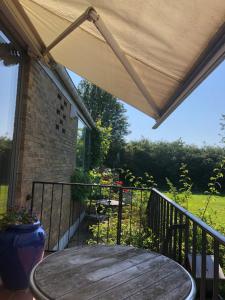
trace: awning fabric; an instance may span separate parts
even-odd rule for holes
[[[176,107],[215,67],[224,57],[225,49],[224,44],[225,0],[219,0],[112,0],[108,1],[104,0],[19,0],[20,4],[46,47],[89,7],[93,7],[101,18],[145,86],[155,103],[156,111],[149,103],[93,23],[86,21],[68,35],[49,52],[55,61],[63,65],[117,97],[152,117],[160,124]]]

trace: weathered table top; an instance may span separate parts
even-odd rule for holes
[[[195,286],[191,277],[181,266],[172,260],[160,254],[127,246],[102,246],[97,246],[75,247],[55,253],[47,257],[33,269],[30,282],[32,292],[37,299],[59,299],[63,300],[88,299],[111,299],[115,300],[120,299],[161,299],[174,299],[194,299]]]

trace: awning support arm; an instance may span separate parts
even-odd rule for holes
[[[52,49],[53,48],[58,44],[67,36],[74,30],[78,27],[85,21],[89,19],[89,17],[90,11],[94,8],[90,7],[81,15],[67,28],[48,46],[46,48],[43,53],[44,56],[49,53]]]
[[[121,49],[119,45],[110,32],[100,17],[94,9],[93,8],[90,12],[90,18],[95,25],[98,30],[101,34],[116,56],[122,64],[134,82],[149,104],[153,110],[156,119],[160,118],[160,113],[158,108],[155,102],[149,92],[146,88],[144,84],[135,70],[128,60],[127,58]]]
[[[160,116],[160,111],[152,97],[137,73],[133,67],[130,63],[117,42],[112,35],[100,17],[95,10],[91,7],[90,7],[80,16],[63,32],[48,46],[46,48],[43,52],[43,56],[47,55],[50,51],[75,29],[81,25],[84,21],[88,20],[92,22],[96,27],[112,50],[132,79],[146,100],[153,110],[155,119],[158,119]]]

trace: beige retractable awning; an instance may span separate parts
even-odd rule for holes
[[[50,56],[57,62],[63,65],[107,91],[155,119],[157,127],[224,58],[225,48],[225,0],[86,0],[19,0],[19,2],[11,0],[2,0],[0,7],[5,11],[29,44],[30,51],[42,56]]]

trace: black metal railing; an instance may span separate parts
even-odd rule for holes
[[[177,261],[191,272],[197,283],[200,299],[205,299],[209,296],[214,299],[220,299],[219,294],[224,293],[222,285],[225,281],[222,278],[225,265],[225,237],[157,190],[148,188],[130,187],[125,187],[118,185],[103,185],[74,183],[42,182],[33,182],[31,209],[35,212],[39,212],[39,217],[47,233],[46,251],[56,251],[72,245],[79,245],[84,243],[95,244],[101,243],[108,244],[124,244],[147,248],[161,253]]]
[[[43,226],[46,232],[46,251],[56,251],[68,246],[72,237],[72,245],[79,245],[83,243],[131,244],[137,245],[141,244],[142,233],[146,227],[146,211],[147,205],[150,195],[150,189],[146,188],[130,187],[123,187],[119,185],[102,185],[75,183],[45,182],[38,181],[33,182],[32,195],[31,210],[38,215]],[[84,230],[89,231],[89,234],[85,234]]]
[[[210,297],[209,299],[224,299],[218,297],[221,292],[225,297],[225,283],[223,275],[225,264],[225,236],[220,233],[209,226],[201,220],[155,189],[152,190],[148,206],[148,225],[157,237],[157,250],[177,261],[189,270],[197,283],[200,299],[206,299]]]

